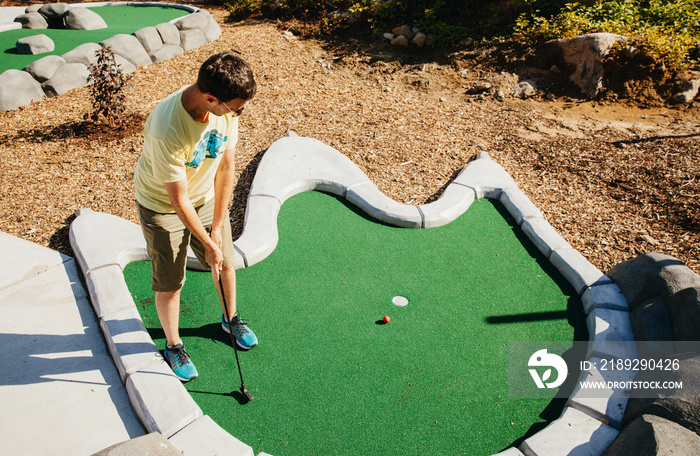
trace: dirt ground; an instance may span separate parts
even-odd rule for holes
[[[439,55],[429,52],[400,53],[383,43],[366,43],[347,37],[340,42],[307,37],[272,22],[249,20],[228,24],[225,9],[208,8],[222,27],[221,38],[166,62],[137,69],[126,96],[130,126],[120,133],[81,120],[90,109],[89,89],[78,89],[0,115],[0,155],[7,166],[0,185],[0,230],[71,255],[67,227],[80,207],[105,212],[136,222],[132,178],[143,142],[141,133],[144,121],[157,102],[180,87],[194,82],[198,67],[209,55],[226,50],[239,50],[254,67],[260,92],[241,119],[236,192],[233,205],[234,238],[241,234],[247,192],[262,154],[273,142],[291,131],[323,141],[347,155],[390,197],[407,205],[432,202],[480,150],[504,167],[555,228],[603,273],[618,263],[651,250],[678,257],[699,273],[700,220],[698,215],[700,187],[698,136],[700,110],[695,106],[619,101],[587,101],[566,95],[566,87],[525,100],[508,97],[507,90],[519,79],[517,66],[503,67],[506,52],[496,50],[489,54],[464,52]],[[487,81],[492,90],[474,94],[474,84]],[[505,97],[494,95],[501,88]]]

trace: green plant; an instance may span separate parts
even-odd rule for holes
[[[633,0],[612,0],[610,1],[599,1],[592,5],[587,6],[576,3],[568,4],[556,15],[546,18],[538,11],[521,14],[514,27],[514,38],[535,45],[547,40],[557,38],[569,38],[587,33],[606,32],[621,34],[629,38],[628,44],[643,50],[646,54],[670,67],[684,68],[693,60],[692,55],[700,46],[700,7],[695,0],[651,0],[647,1]]]
[[[103,121],[113,129],[121,129],[125,127],[124,113],[125,109],[124,102],[125,98],[124,91],[133,75],[125,75],[116,61],[115,56],[110,47],[103,47],[96,52],[97,61],[89,66],[90,74],[88,80],[90,95],[91,93],[93,111],[83,116],[95,122]]]

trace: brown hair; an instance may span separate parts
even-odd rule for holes
[[[238,54],[233,52],[223,52],[209,57],[200,68],[197,81],[197,87],[201,92],[211,94],[224,103],[238,98],[248,100],[255,96],[257,89],[252,70],[248,63]]]

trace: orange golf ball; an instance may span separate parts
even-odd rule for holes
[[[384,316],[383,319],[384,323],[389,323],[390,321],[390,317],[388,316]]]

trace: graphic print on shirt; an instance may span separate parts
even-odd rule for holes
[[[217,158],[223,151],[222,149],[229,137],[221,135],[215,128],[205,134],[203,138],[198,142],[191,162],[186,163],[186,166],[191,167],[198,167],[203,162],[205,158]]]

